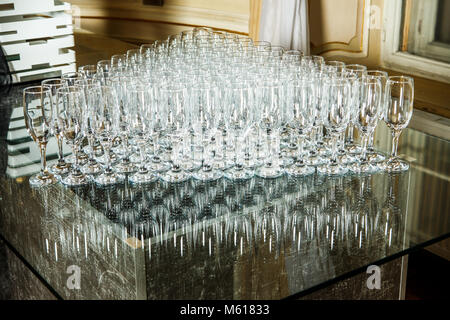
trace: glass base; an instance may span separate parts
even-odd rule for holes
[[[103,155],[96,157],[96,161],[97,161],[102,164],[106,164],[107,160],[107,157],[105,153]],[[118,159],[117,155],[112,152],[110,154],[110,160],[111,164],[114,164]]]
[[[247,180],[251,179],[254,175],[254,171],[252,170],[247,169],[241,165],[239,166],[235,166],[235,167],[224,172],[224,177],[230,180]]]
[[[356,154],[360,154],[362,150],[362,148],[360,146],[353,143],[348,143],[350,144],[346,144],[345,147],[348,153],[352,154],[352,155]]]
[[[90,180],[88,176],[83,174],[72,174],[73,173],[70,174],[61,180],[62,183],[67,186],[78,186],[85,185],[90,183]]]
[[[130,162],[135,163],[140,163],[141,161],[141,157],[139,153],[134,153],[129,156],[129,158]]]
[[[210,168],[204,169],[206,168],[203,168],[198,171],[192,174],[192,178],[202,181],[212,181],[217,180],[223,177],[223,173],[222,171]]]
[[[154,182],[158,180],[158,176],[146,170],[144,171],[139,171],[129,177],[129,182],[135,184],[139,184],[150,183]]]
[[[79,152],[78,157],[78,164],[81,166],[86,164],[88,160],[88,156],[83,152]],[[75,162],[75,157],[72,153],[71,155],[65,158],[65,160],[67,163],[72,164]]]
[[[317,147],[317,151],[319,155],[319,156],[324,157],[325,157],[325,158],[330,156],[331,155],[331,151],[324,145]]]
[[[410,167],[409,162],[396,158],[392,159],[389,159],[389,160],[384,163],[386,163],[386,167],[385,170],[390,173],[393,173],[407,171],[409,168]]]
[[[357,174],[366,173],[371,174],[369,173],[374,173],[380,170],[378,166],[375,165],[368,162],[362,162],[364,163],[359,162],[355,162],[357,163],[352,164],[348,167],[350,172]]]
[[[329,163],[329,161],[328,159],[318,155],[316,156],[312,156],[308,158],[305,159],[305,164],[309,166],[317,166],[324,165]]]
[[[89,160],[86,165],[81,167],[81,172],[85,174],[92,174],[90,175],[101,173],[103,170],[102,166],[96,161],[94,159],[93,161]]]
[[[123,182],[125,178],[125,176],[121,174],[112,172],[105,172],[101,174],[94,178],[94,182],[100,186],[104,186],[116,184]]]
[[[118,173],[133,173],[137,171],[138,169],[138,167],[136,165],[129,161],[125,161],[123,160],[113,166],[114,171]]]
[[[181,169],[188,172],[192,172],[200,169],[202,165],[201,162],[202,161],[189,160],[185,160],[187,161],[182,161],[180,164]]]
[[[310,166],[304,165],[306,164],[295,163],[294,165],[289,168],[286,169],[286,173],[289,175],[294,176],[305,176],[310,175],[315,173],[315,168]]]
[[[169,163],[162,161],[151,161],[145,165],[148,170],[160,173],[169,171],[171,169],[171,165]]]
[[[243,162],[243,166],[248,169],[252,169],[260,167],[264,165],[265,164],[261,161],[257,159],[253,159],[249,158],[250,159],[244,159]]]
[[[374,151],[372,152],[368,152],[367,154],[367,158],[370,163],[377,163],[385,161],[386,159],[385,155],[379,152]]]
[[[294,162],[293,158],[288,157],[284,157],[279,160],[280,161],[280,165],[282,168],[286,168],[292,166]]]
[[[71,164],[64,161],[64,160],[61,161],[57,160],[59,161],[55,164],[49,167],[48,171],[53,174],[59,176],[65,175],[66,174],[70,172]]]
[[[30,177],[29,182],[31,186],[36,187],[41,187],[52,184],[56,183],[57,181],[56,177],[52,174],[48,172],[43,173],[45,174],[39,173]]]
[[[355,163],[357,160],[357,158],[356,157],[346,153],[347,154],[338,153],[338,162],[344,165],[349,164]]]
[[[326,175],[343,175],[347,173],[349,169],[339,164],[335,164],[333,165],[325,165],[317,167],[317,171],[319,174]]]
[[[173,183],[179,183],[187,181],[190,177],[190,174],[187,172],[183,170],[170,170],[161,175],[161,179],[166,182]]]
[[[283,175],[284,171],[283,170],[280,166],[271,164],[267,164],[261,167],[255,172],[256,176],[263,178],[277,178]]]
[[[234,162],[228,159],[224,159],[216,158],[211,161],[211,165],[213,169],[219,170],[223,171],[231,168],[234,166]]]

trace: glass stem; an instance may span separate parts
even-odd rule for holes
[[[95,153],[94,148],[94,138],[92,134],[89,134],[88,137],[88,144],[90,147],[90,153],[89,158],[90,156],[90,161],[93,162],[94,160]]]
[[[41,159],[41,174],[43,175],[47,175],[47,171],[46,156],[46,150],[47,142],[43,143],[40,143],[40,147]]]
[[[111,165],[111,160],[110,147],[108,146],[109,147],[104,147],[104,150],[106,154],[105,172],[107,173],[111,173],[112,170]]]
[[[337,163],[337,154],[338,150],[337,143],[339,135],[333,134],[332,139],[332,154],[331,159],[332,165],[336,165]]]
[[[72,146],[72,148],[74,156],[74,160],[73,173],[76,174],[79,172],[79,168],[78,151],[78,145],[74,143]]]
[[[392,151],[391,156],[392,158],[396,158],[397,157],[398,147],[399,139],[401,132],[400,130],[394,130],[392,134],[393,138],[392,143]]]
[[[141,172],[145,172],[147,171],[145,167],[145,152],[144,143],[140,143],[139,145],[140,157],[140,170]]]
[[[62,138],[60,134],[59,133],[56,137],[58,148],[58,161],[60,164],[64,163],[63,148],[62,142]]]
[[[367,146],[369,137],[367,135],[363,135],[362,138],[362,144],[361,157],[361,161],[363,162],[367,162]]]
[[[304,152],[304,147],[303,136],[300,132],[298,135],[298,156],[297,163],[301,165],[305,164],[304,163],[304,158],[303,160]]]
[[[128,153],[129,147],[129,143],[128,136],[127,134],[123,134],[122,138],[124,145],[125,152],[124,153],[123,162],[127,162],[129,159],[129,151]]]
[[[369,136],[368,146],[367,147],[368,151],[373,152],[374,150],[373,146],[374,144],[374,139],[375,131],[373,131]]]
[[[353,144],[354,140],[353,139],[354,128],[352,124],[349,124],[348,135],[347,141],[349,144]]]

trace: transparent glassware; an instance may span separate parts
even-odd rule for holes
[[[95,107],[93,123],[94,121],[95,134],[98,138],[105,154],[105,158],[104,171],[98,175],[94,177],[95,183],[101,186],[107,186],[123,182],[126,177],[122,174],[114,172],[111,165],[111,150],[117,129],[113,125],[118,122],[114,118],[119,114],[117,113],[118,103],[117,95],[113,86],[100,86],[100,103]]]
[[[139,167],[137,172],[129,176],[129,181],[135,184],[150,183],[155,181],[159,178],[157,175],[147,169],[146,164],[145,146],[148,140],[149,133],[151,129],[155,104],[152,102],[150,93],[151,87],[144,85],[138,85],[127,88],[127,102],[129,106],[130,120],[130,125],[132,133],[134,133],[135,139],[139,149],[140,159]]]
[[[409,169],[409,163],[406,161],[399,158],[397,152],[399,140],[402,130],[408,126],[413,113],[414,89],[414,82],[413,78],[404,76],[390,76],[386,84],[385,99],[384,121],[392,133],[392,150],[390,158],[386,162],[386,171],[393,173],[405,171]]]
[[[75,87],[78,87],[81,91],[83,95],[84,110],[83,115],[84,116],[83,125],[84,134],[87,139],[88,145],[84,148],[88,154],[88,159],[81,167],[81,171],[85,174],[95,175],[103,171],[103,169],[99,162],[95,159],[95,155],[97,147],[96,142],[98,142],[95,135],[95,111],[101,100],[100,84],[93,80],[79,80],[75,81]]]
[[[83,101],[84,97],[83,93],[79,87],[63,87],[57,90],[56,99],[57,118],[63,135],[67,144],[69,144],[72,148],[74,156],[74,162],[70,174],[62,178],[61,181],[65,185],[74,187],[88,184],[90,180],[86,175],[82,173],[79,166],[77,154],[80,148],[80,145],[84,137],[83,132],[83,123],[84,118],[83,113],[85,110]]]
[[[201,157],[202,165],[200,169],[192,174],[192,177],[198,180],[205,181],[211,181],[219,179],[223,176],[223,171],[214,168],[211,162],[212,159],[211,154],[208,154],[209,148],[209,144],[211,140],[211,134],[213,134],[216,127],[214,123],[215,119],[214,109],[213,108],[215,104],[214,99],[215,99],[214,92],[210,86],[206,81],[204,81],[191,88],[191,96],[189,108],[192,113],[192,122],[195,140],[197,145],[201,150]]]
[[[379,151],[375,150],[374,143],[375,129],[374,132],[370,135],[367,147],[367,153],[368,161],[373,164],[376,164],[380,169],[384,169],[384,161],[386,158],[385,154]],[[385,99],[384,99],[386,84],[389,76],[387,72],[379,70],[367,70],[367,76],[372,76],[377,78],[381,81],[382,91],[382,96],[380,116],[380,121],[383,120],[385,105]]]
[[[250,127],[252,123],[252,115],[254,111],[254,105],[255,101],[254,96],[254,92],[248,83],[242,80],[229,83],[226,89],[225,100],[228,106],[226,116],[229,120],[228,124],[234,135],[234,166],[231,168],[225,171],[224,175],[227,179],[234,180],[247,180],[252,178],[254,174],[254,170],[246,166],[245,161],[246,156],[249,152],[249,141]]]
[[[303,147],[305,139],[312,129],[316,114],[317,109],[311,106],[315,98],[314,85],[314,79],[308,79],[304,79],[294,80],[288,84],[287,98],[288,108],[290,108],[291,112],[289,112],[293,119],[291,125],[298,134],[298,154],[295,163],[289,168],[285,169],[288,174],[292,176],[305,176],[315,173],[315,168],[306,164],[305,158],[308,157]]]
[[[56,164],[50,166],[49,171],[57,176],[62,176],[68,173],[70,169],[71,164],[65,161],[64,157],[63,148],[63,134],[58,122],[56,110],[54,112],[52,119],[51,125],[52,132],[55,137],[57,141],[58,151],[58,160]],[[58,89],[66,85],[66,81],[62,79],[56,78],[51,79],[46,79],[41,82],[41,86],[46,89],[49,89],[51,93],[52,105],[54,109],[56,105],[56,93]]]
[[[369,162],[367,155],[367,147],[370,136],[372,136],[376,126],[379,120],[382,109],[383,91],[381,82],[379,78],[371,76],[366,76],[361,80],[362,82],[360,96],[361,94],[361,105],[357,119],[356,125],[362,136],[362,148],[359,160],[350,166],[350,170],[355,173],[372,173],[379,170],[379,167]]]
[[[277,135],[279,127],[280,116],[283,100],[283,89],[277,79],[272,79],[263,80],[256,89],[256,94],[257,104],[260,105],[261,113],[261,121],[260,125],[261,129],[265,131],[266,137],[265,136],[268,153],[268,158],[263,165],[256,170],[256,175],[262,178],[276,178],[281,176],[284,172],[279,163],[279,136]]]
[[[39,148],[41,156],[41,169],[39,173],[30,177],[29,182],[32,187],[41,187],[55,183],[58,180],[47,170],[46,157],[46,149],[51,128],[53,114],[52,97],[50,89],[39,86],[31,86],[33,87],[28,87],[23,90],[23,103],[25,123],[28,132],[31,137],[37,144]]]
[[[323,87],[323,82],[331,77],[327,72],[322,71],[317,73],[310,76],[314,79],[314,95],[311,103],[316,109],[315,113],[315,117],[311,134],[311,140],[312,144],[311,149],[309,153],[309,157],[305,161],[307,165],[313,166],[317,166],[325,164],[328,162],[327,156],[330,153],[326,145],[323,140],[323,116],[324,118],[323,109],[324,97],[327,96],[322,93]]]
[[[355,144],[354,139],[354,128],[356,124],[356,120],[359,109],[360,109],[361,103],[358,95],[356,95],[352,105],[352,111],[350,117],[350,121],[349,126],[347,132],[346,146],[346,150],[351,154],[359,154],[361,150],[359,146]],[[367,67],[363,65],[357,64],[349,64],[345,66],[345,74],[352,75],[356,77],[356,84],[361,82],[360,81],[367,73]]]
[[[78,72],[68,72],[70,73],[66,73],[62,74],[61,79],[64,80],[66,86],[74,86],[76,81],[81,79],[82,75]]]
[[[324,125],[329,132],[332,138],[332,153],[330,163],[325,165],[319,166],[317,168],[318,173],[328,175],[342,175],[348,172],[348,168],[340,164],[338,160],[337,147],[337,141],[340,135],[346,128],[350,118],[350,110],[352,102],[352,89],[350,81],[344,78],[332,78],[324,82],[324,94],[326,94],[326,103],[324,103],[325,109]]]
[[[130,160],[131,147],[129,142],[130,134],[129,129],[131,126],[131,113],[129,109],[130,105],[129,96],[128,92],[134,88],[135,84],[132,77],[124,76],[115,76],[110,78],[109,84],[114,88],[114,90],[117,96],[118,103],[116,111],[118,113],[114,119],[118,122],[113,125],[117,128],[118,137],[120,137],[121,145],[115,149],[115,153],[120,156],[120,160],[112,166],[116,172],[126,174],[135,172],[138,168]]]
[[[78,71],[84,80],[85,79],[92,79],[96,76],[97,72],[97,66],[95,65],[83,65],[85,66],[80,66],[78,69]]]
[[[168,121],[167,123],[168,129],[167,133],[170,138],[172,151],[171,158],[172,166],[170,170],[161,174],[161,179],[167,182],[174,183],[184,182],[190,178],[190,173],[183,170],[180,164],[180,148],[182,144],[182,137],[185,136],[186,112],[187,110],[186,91],[185,87],[178,85],[167,85],[161,89],[161,106],[165,111]]]

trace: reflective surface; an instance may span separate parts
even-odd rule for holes
[[[71,299],[83,298],[144,299],[276,299],[289,297],[346,274],[364,270],[368,265],[380,263],[407,253],[411,249],[447,237],[450,230],[449,158],[450,152],[449,142],[409,129],[404,130],[399,145],[399,155],[411,162],[410,170],[400,174],[349,175],[334,178],[312,175],[295,179],[287,176],[269,180],[256,177],[242,182],[233,182],[224,178],[208,182],[191,180],[178,184],[169,184],[159,181],[145,186],[122,184],[111,187],[100,187],[93,184],[79,188],[68,188],[59,184],[33,190],[28,183],[29,176],[39,169],[38,159],[33,158],[25,132],[21,138],[20,114],[12,109],[21,107],[21,87],[17,86],[1,103],[1,119],[0,234],[61,297]],[[382,125],[376,129],[375,149],[385,152],[391,149],[387,128]],[[68,286],[69,266],[79,267],[81,272],[80,290]]]

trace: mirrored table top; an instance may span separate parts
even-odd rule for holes
[[[15,85],[7,97],[3,97],[0,104],[0,235],[47,283],[63,299],[275,299],[295,297],[326,282],[331,283],[349,274],[363,271],[371,264],[381,264],[448,237],[450,232],[449,142],[411,129],[403,130],[398,153],[412,164],[410,170],[401,174],[348,175],[341,177],[313,176],[297,179],[285,176],[275,179],[254,179],[244,182],[232,182],[224,179],[207,183],[192,180],[181,184],[167,184],[160,181],[144,186],[132,186],[127,183],[107,188],[100,188],[93,185],[75,189],[58,184],[43,188],[31,188],[28,181],[30,175],[39,170],[39,159],[33,152],[33,144],[24,127],[21,100],[23,85]],[[390,150],[390,132],[381,123],[376,132],[375,147],[384,153]],[[82,273],[80,288],[74,291],[66,281],[74,265]],[[56,150],[49,144],[49,160]]]

